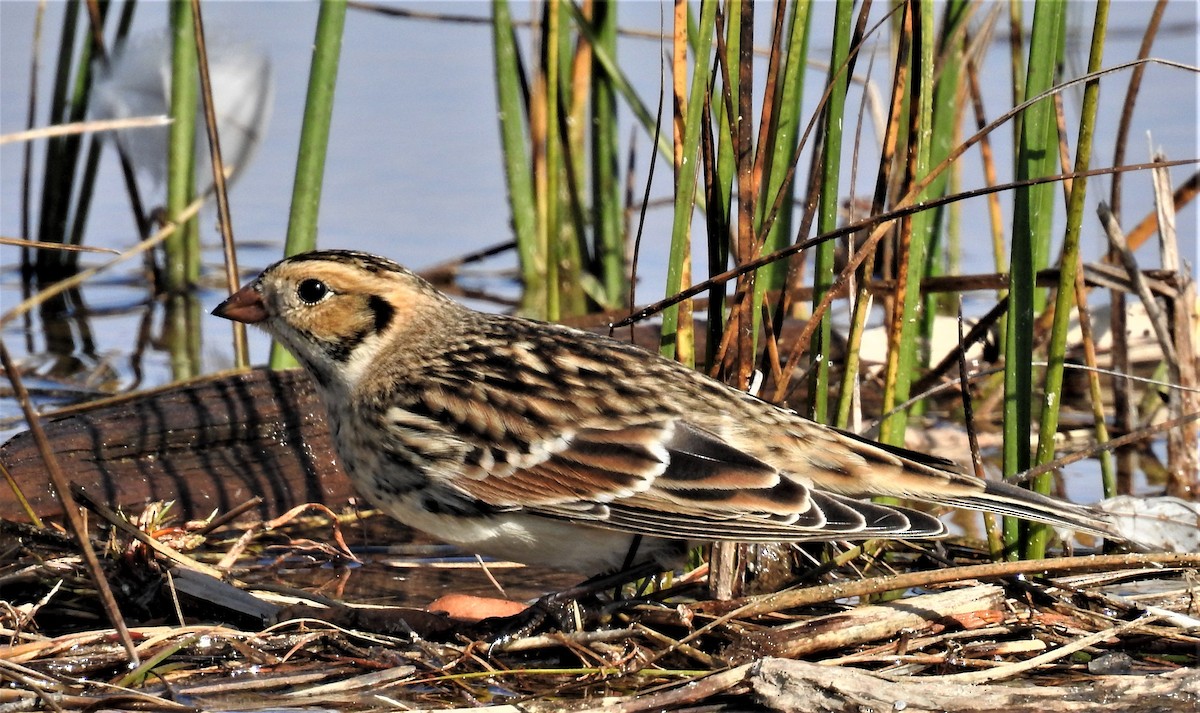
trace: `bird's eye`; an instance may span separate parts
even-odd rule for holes
[[[315,304],[320,301],[328,295],[330,291],[327,285],[319,279],[306,279],[300,283],[297,289],[297,296],[304,302],[308,304]]]

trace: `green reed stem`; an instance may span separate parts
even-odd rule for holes
[[[538,240],[540,248],[547,257],[545,265],[545,304],[539,312],[544,319],[555,321],[561,316],[559,271],[560,265],[559,187],[561,154],[559,127],[559,2],[549,2],[545,7],[542,42],[545,51],[543,71],[545,80],[545,159],[544,174],[537,185],[538,215]]]
[[[773,116],[769,135],[772,150],[761,198],[756,207],[756,229],[760,228],[768,208],[775,202],[793,159],[799,136],[807,55],[811,1],[800,0],[789,5],[790,12],[781,49],[784,53],[783,68],[777,79],[777,110]],[[763,252],[772,252],[782,247],[790,240],[792,211],[784,210],[778,215],[766,237]],[[779,290],[786,270],[786,262],[781,261],[759,271],[756,284]],[[794,204],[795,184],[793,180],[788,185],[784,206]]]
[[[627,291],[626,257],[623,230],[623,211],[619,165],[618,125],[615,83],[596,58],[596,51],[602,51],[615,59],[617,46],[617,3],[595,3],[593,7],[592,27],[594,31],[591,86],[592,167],[592,227],[596,250],[596,266],[603,289],[605,308],[615,308],[624,304]]]
[[[675,193],[671,245],[667,270],[666,293],[670,296],[687,287],[681,283],[691,232],[691,218],[696,205],[697,161],[705,94],[708,90],[711,70],[710,54],[715,24],[716,2],[702,4],[698,29],[695,35],[695,61],[689,94],[682,152],[682,169],[679,174]],[[663,311],[660,353],[669,358],[674,358],[676,353],[676,333],[679,326],[679,305],[674,305]]]
[[[312,249],[316,246],[318,216],[346,11],[346,0],[322,0],[319,10],[296,168],[285,249],[286,256]],[[296,365],[294,361],[277,342],[272,348],[270,364],[274,369]]]
[[[50,138],[47,143],[38,227],[38,240],[45,242],[60,243],[64,241],[76,164],[77,136]],[[48,121],[52,124],[69,122],[75,111],[71,97],[72,89],[71,74],[80,3],[68,3],[65,8],[55,73],[55,78]],[[38,282],[47,283],[58,279],[62,264],[62,250],[38,250],[36,261]],[[86,64],[81,63],[79,71],[86,71]],[[90,46],[90,40],[85,40],[85,46]]]
[[[908,400],[912,377],[920,357],[919,340],[917,336],[918,314],[922,300],[920,285],[926,265],[926,256],[932,233],[935,215],[933,211],[921,211],[912,215],[907,258],[901,261],[899,283],[903,285],[902,303],[897,336],[891,341],[890,348],[896,350],[895,356],[889,355],[888,370],[885,376],[884,412],[893,411],[895,405]],[[915,11],[912,23],[914,34],[912,84],[909,117],[910,132],[909,136],[908,181],[910,185],[926,183],[917,197],[918,203],[933,196],[934,183],[944,187],[945,173],[928,182],[924,181],[930,172],[933,123],[934,64],[933,7],[932,0],[922,0],[910,6]],[[893,412],[881,425],[879,440],[897,445],[903,445],[908,409]]]
[[[195,123],[199,98],[197,60],[191,6],[185,2],[177,2],[170,5],[172,36],[172,65],[170,111],[173,121],[169,129],[168,152],[167,197],[166,208],[168,219],[174,221],[191,201],[195,191]],[[189,220],[165,244],[167,262],[165,275],[166,289],[172,293],[180,293],[189,289],[199,277],[199,234],[196,220]]]
[[[713,84],[716,88],[708,98],[710,104],[704,118],[709,128],[703,134],[706,167],[705,206],[709,278],[728,269],[731,246],[726,236],[731,234],[733,182],[735,171],[735,163],[728,106],[732,105],[737,94],[740,74],[728,65],[740,55],[741,33],[741,12],[731,10],[724,19],[725,55],[721,56],[719,50],[714,53],[714,61],[719,62]],[[726,324],[726,288],[724,284],[715,284],[708,293],[706,354],[703,361],[712,374]]]
[[[1077,270],[1080,264],[1080,237],[1085,206],[1087,177],[1082,175],[1072,180],[1067,209],[1067,218],[1048,355],[1036,461],[1039,465],[1052,461],[1055,456],[1054,442],[1058,426],[1070,315],[1075,302]],[[1075,172],[1085,171],[1090,165],[1099,94],[1099,79],[1086,82],[1076,149]],[[1109,0],[1099,0],[1096,6],[1088,73],[1098,71],[1102,64]],[[1044,557],[1047,543],[1053,531],[1049,526],[1030,523],[1024,549],[1024,558],[1039,559]],[[1033,490],[1048,494],[1052,484],[1052,473],[1044,473],[1033,480]]]
[[[172,377],[176,382],[194,378],[200,374],[200,356],[201,352],[200,335],[201,313],[198,298],[194,292],[176,292],[168,295],[165,303],[164,338],[170,358]]]
[[[965,86],[962,81],[964,60],[963,40],[971,6],[964,0],[952,0],[945,5],[937,45],[937,57],[929,56],[931,67],[925,66],[926,54],[917,56],[922,65],[921,82],[933,80],[932,70],[940,67],[932,93],[931,126],[925,167],[940,165],[946,159],[953,147],[964,107]],[[919,214],[913,223],[914,239],[927,246],[920,273],[921,278],[943,274],[947,250],[946,227],[951,206],[942,206],[936,209]],[[950,296],[922,295],[918,344],[931,345],[940,300]],[[953,171],[942,171],[926,188],[921,200],[945,195]],[[924,413],[926,401],[922,399],[914,403],[909,413],[914,416]],[[919,352],[920,366],[928,366],[929,350],[923,347]]]
[[[1017,188],[1013,194],[1013,230],[1010,251],[1009,293],[1010,303],[1007,317],[1005,351],[1003,472],[1008,477],[1025,470],[1031,465],[1030,443],[1033,402],[1032,368],[1035,313],[1044,308],[1046,297],[1035,288],[1035,274],[1047,263],[1056,186],[1048,183]],[[1027,108],[1023,115],[1017,149],[1016,177],[1019,181],[1057,173],[1057,128],[1053,99],[1048,97]],[[1062,49],[1066,6],[1055,2],[1039,2],[1035,7],[1025,88],[1027,97],[1036,96],[1052,87]],[[1021,529],[1019,521],[1007,517],[1004,524],[1005,538],[1010,558],[1016,558]]]
[[[343,0],[323,0],[319,10],[296,169],[286,242],[285,253],[291,255],[316,248],[317,226],[324,171],[329,137],[345,18],[346,4]]]
[[[492,4],[493,18],[493,41],[502,151],[508,196],[522,279],[528,290],[540,282],[544,274],[546,257],[537,240],[536,202],[529,160],[530,152],[525,130],[526,111],[516,43],[510,10],[506,0],[495,0]]]
[[[592,44],[595,61],[611,81],[615,90],[627,104],[649,137],[655,136],[656,121],[649,109],[634,89],[627,76],[617,63],[615,54],[609,51],[605,45],[598,42],[595,31],[574,2],[562,3],[579,30]],[[661,132],[657,148],[662,155],[669,160],[673,157],[673,149],[669,132]]]
[[[849,82],[849,72],[847,67],[854,15],[854,3],[838,3],[835,15],[828,83],[832,86],[824,114],[824,143],[819,149],[823,158],[819,170],[821,174],[820,198],[818,203],[816,233],[822,234],[836,229],[838,220],[839,184],[846,95]],[[809,397],[810,417],[819,422],[827,422],[830,363],[829,351],[832,343],[832,321],[827,313],[822,315],[820,325],[814,333],[810,350],[812,362]],[[825,241],[815,250],[813,274],[813,306],[819,305],[831,286],[835,275],[833,241]]]
[[[795,155],[801,128],[801,116],[807,55],[811,3],[807,0],[799,0],[787,6],[790,12],[781,50],[785,52],[783,67],[778,76],[776,94],[777,108],[770,127],[771,151],[766,178],[756,207],[755,234],[759,235],[768,208],[775,203]],[[754,314],[756,327],[760,314],[760,307],[768,290],[778,290],[784,287],[789,261],[777,261],[759,270],[755,280]],[[791,239],[793,210],[782,210],[763,239],[763,253],[773,252],[785,246]],[[796,181],[787,182],[784,206],[794,205]],[[766,149],[759,145],[758,151]]]

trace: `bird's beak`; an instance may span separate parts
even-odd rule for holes
[[[212,311],[213,315],[231,320],[248,324],[256,324],[269,318],[261,294],[256,288],[256,283],[252,282],[243,287],[230,296]]]

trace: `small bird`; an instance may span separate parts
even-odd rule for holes
[[[946,460],[878,443],[814,422],[625,342],[555,324],[475,311],[453,301],[412,272],[387,259],[358,251],[317,251],[292,256],[273,265],[218,306],[213,315],[261,327],[283,344],[312,376],[326,406],[338,457],[361,495],[401,522],[469,551],[504,559],[595,574],[653,560],[668,569],[680,562],[690,541],[796,542],[886,537],[931,538],[945,534],[943,522],[922,511],[858,499],[884,495],[996,512],[1102,534],[1112,534],[1104,514],[1003,483],[974,478]]]

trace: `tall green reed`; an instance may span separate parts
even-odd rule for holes
[[[1059,415],[1063,397],[1063,379],[1070,314],[1075,305],[1077,275],[1080,265],[1080,236],[1083,224],[1087,178],[1081,174],[1070,182],[1064,238],[1059,261],[1059,282],[1055,293],[1052,329],[1048,346],[1048,367],[1045,374],[1036,462],[1041,466],[1055,458],[1055,437],[1058,431]],[[1095,78],[1086,84],[1080,122],[1075,147],[1075,172],[1083,172],[1090,166],[1098,102],[1099,80]],[[1096,6],[1088,71],[1093,74],[1101,68],[1107,27],[1109,0],[1099,0]],[[1046,525],[1028,524],[1023,540],[1024,558],[1039,559],[1043,556],[1052,530]],[[1052,484],[1051,474],[1047,473],[1034,480],[1033,489],[1048,495]]]
[[[816,228],[818,234],[833,231],[838,225],[844,123],[849,76],[853,64],[850,53],[853,34],[854,7],[852,3],[839,3],[835,12],[832,46],[829,63],[830,68],[827,84],[828,100],[824,108],[823,141],[818,149],[821,159],[815,169],[820,175]],[[811,356],[809,414],[816,422],[828,421],[828,397],[831,363],[829,354],[832,344],[832,318],[827,312],[819,317],[820,325],[814,333],[814,341],[808,346]],[[824,242],[816,248],[813,265],[813,304],[815,310],[832,286],[836,274],[833,242]]]
[[[90,36],[85,34],[84,39],[77,39],[81,4],[69,3],[65,8],[58,49],[48,120],[52,124],[79,121],[85,117],[91,85],[91,68],[92,46]],[[81,139],[78,135],[51,138],[47,142],[43,171],[41,202],[38,220],[37,240],[49,243],[64,243],[70,238],[68,229],[77,174]],[[37,253],[35,270],[39,283],[45,284],[59,278],[67,268],[70,258],[63,251],[43,250]],[[77,60],[75,49],[77,41],[81,44]]]
[[[1003,473],[1012,477],[1031,466],[1030,444],[1034,411],[1033,357],[1036,313],[1046,305],[1045,293],[1035,285],[1036,273],[1047,266],[1054,213],[1055,186],[1049,183],[1015,188],[1009,263],[1009,307],[1005,333],[1004,426]],[[1039,95],[1052,87],[1062,58],[1066,17],[1065,4],[1044,2],[1036,4],[1030,38],[1024,100]],[[1057,174],[1058,139],[1053,98],[1047,97],[1030,106],[1022,115],[1018,137],[1015,172],[1018,181]],[[1022,539],[1020,521],[1008,517],[1004,524],[1006,542],[1011,549]]]
[[[184,2],[175,2],[170,5],[171,43],[171,92],[169,107],[173,121],[169,130],[166,217],[173,223],[195,195],[195,167],[196,111],[199,101],[199,84],[191,4]],[[169,293],[178,294],[188,290],[198,280],[200,269],[200,251],[198,223],[193,219],[182,224],[166,242],[166,286]]]
[[[618,102],[623,99],[643,126],[652,129],[654,122],[644,103],[637,97],[617,63],[616,31],[619,3],[547,3],[542,6],[541,21],[534,30],[528,57],[524,59],[509,4],[504,0],[492,2],[493,43],[503,162],[523,285],[522,312],[553,319],[585,312],[590,305],[612,310],[626,303],[629,270],[620,183],[617,126]]]
[[[313,249],[316,245],[318,219],[338,68],[347,6],[345,0],[324,0],[320,5],[315,33],[313,57],[310,72],[295,173],[285,249],[285,254],[291,255]],[[295,360],[279,343],[273,343],[269,364],[275,369],[295,366]]]

